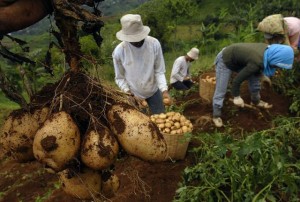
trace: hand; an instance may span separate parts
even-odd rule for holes
[[[164,99],[165,98],[171,99],[171,97],[168,91],[166,89],[165,92],[164,90],[162,94]]]
[[[140,109],[147,107],[148,105],[145,99],[140,98],[136,96],[135,97],[132,93],[132,95],[128,96],[128,100],[130,104]]]
[[[233,102],[236,106],[243,107],[244,107],[244,100],[239,96],[235,97],[234,96]]]
[[[169,91],[164,91],[163,94],[163,103],[166,105],[172,105],[173,103],[173,101],[171,97],[168,92]]]

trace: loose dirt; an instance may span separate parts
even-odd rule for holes
[[[185,159],[181,160],[156,163],[147,162],[126,154],[122,153],[115,164],[115,174],[120,178],[120,188],[115,196],[105,201],[124,202],[137,202],[142,201],[165,202],[171,202],[175,195],[175,192],[181,179],[181,175],[183,171],[187,166],[192,165],[195,160],[193,154],[189,152],[191,148],[199,146],[193,139],[189,145],[187,154]],[[177,106],[187,101],[191,104],[187,104],[183,113],[187,118],[191,120],[194,126],[193,134],[204,132],[226,131],[226,129],[231,128],[231,134],[237,137],[244,135],[248,132],[266,129],[272,127],[272,119],[278,115],[288,116],[288,107],[290,103],[286,97],[275,92],[272,88],[264,87],[262,90],[262,99],[273,104],[272,110],[255,110],[247,108],[242,109],[235,107],[227,97],[224,104],[223,117],[225,127],[216,129],[211,122],[211,104],[200,98],[198,90],[192,91],[177,98],[176,102]],[[45,169],[43,165],[36,161],[24,163],[18,163],[0,154],[1,159],[0,174],[0,201],[7,202],[24,201],[71,202],[84,201],[68,195],[59,187],[59,179],[55,173],[48,173]],[[241,95],[249,104],[249,97],[246,92]]]

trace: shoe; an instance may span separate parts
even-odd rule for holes
[[[269,109],[273,107],[273,105],[272,104],[268,104],[268,103],[261,100],[260,100],[258,104],[256,104],[256,105],[251,102],[251,105],[253,105],[257,107],[265,109]]]
[[[212,119],[216,127],[222,127],[223,125],[222,119],[220,117],[216,117]]]

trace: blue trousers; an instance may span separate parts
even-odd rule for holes
[[[216,86],[213,98],[213,117],[220,117],[221,115],[221,110],[223,106],[224,99],[226,94],[229,81],[231,77],[232,71],[226,65],[223,60],[223,49],[217,56],[215,61],[216,69]],[[260,81],[260,77],[255,75],[251,75],[248,80],[249,90],[251,94],[251,101],[256,104],[260,101],[260,88],[261,90]]]
[[[165,108],[163,102],[162,92],[159,90],[157,90],[152,96],[146,99],[146,101],[148,104],[151,114],[156,114],[165,113]]]

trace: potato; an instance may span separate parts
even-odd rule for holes
[[[147,107],[148,105],[147,101],[146,100],[142,100],[141,104],[143,107]]]
[[[90,168],[94,169],[95,170],[99,170],[108,168],[115,160],[117,156],[119,149],[118,143],[111,131],[106,127],[102,126],[103,127],[97,127],[97,131],[94,126],[92,129],[88,130],[83,139],[81,147],[81,159],[84,164]]]
[[[174,135],[178,132],[176,130],[171,130],[170,134]]]
[[[22,110],[16,110],[9,115],[4,124],[2,128],[1,135],[1,142],[4,151],[7,155],[11,155],[13,158],[19,162],[25,162],[34,159],[33,151],[32,146],[33,148],[33,140],[36,133],[39,127],[39,122],[34,118],[32,114],[21,109]]]
[[[170,131],[170,128],[165,128],[164,131],[166,133],[170,133],[171,129]]]
[[[172,125],[172,123],[170,122],[166,122],[165,125],[166,128],[170,128]]]
[[[77,154],[79,150],[80,146],[80,134],[79,130],[77,126],[72,119],[70,115],[63,111],[54,114],[48,119],[46,120],[44,124],[37,132],[33,142],[33,152],[36,159],[41,162],[44,163],[56,171],[60,171],[65,168],[65,165],[74,158]]]
[[[124,150],[128,153],[132,155],[148,161],[163,161],[167,154],[167,146],[164,138],[160,132],[157,126],[152,122],[148,116],[128,105],[122,104],[115,104],[110,107],[107,112],[107,118],[111,129],[116,136],[120,144]]]
[[[37,120],[40,125],[44,123],[46,121],[48,114],[49,116],[50,110],[48,107],[45,107],[41,109],[36,109],[33,114],[33,117]]]
[[[168,118],[164,119],[164,126],[162,122],[163,122],[163,119],[159,119],[157,122],[157,118],[154,123],[157,125],[161,132],[171,134],[182,134],[193,131],[192,130],[192,123],[184,116],[177,112],[168,112],[164,115]],[[150,118],[152,119],[155,115],[152,115]],[[159,116],[162,117],[163,117],[161,113]]]
[[[161,124],[157,124],[158,128],[161,129],[165,128],[165,124],[163,123],[159,123]]]
[[[182,132],[184,133],[189,132],[189,128],[186,126],[182,126]]]
[[[171,105],[172,103],[172,101],[168,98],[163,98],[163,103],[166,105]]]
[[[100,196],[101,188],[101,174],[97,171],[93,170],[89,168],[85,168],[78,172],[73,171],[70,169],[66,169],[62,171],[58,172],[58,175],[60,180],[62,184],[62,189],[68,194],[74,197],[78,198],[82,200],[87,200],[92,199],[96,196]]]
[[[102,189],[101,191],[104,196],[109,198],[115,195],[115,194],[118,190],[120,186],[120,181],[117,175],[113,174],[112,173],[108,179],[106,179],[102,178]]]
[[[167,117],[173,116],[175,113],[176,112],[168,112],[166,113]]]
[[[159,113],[159,118],[164,120],[165,119],[167,118],[167,115],[163,113],[161,113],[160,115]]]
[[[182,123],[188,120],[183,116],[181,116],[180,119],[180,123]]]
[[[181,126],[179,122],[176,122],[174,123],[175,129],[179,129]]]

